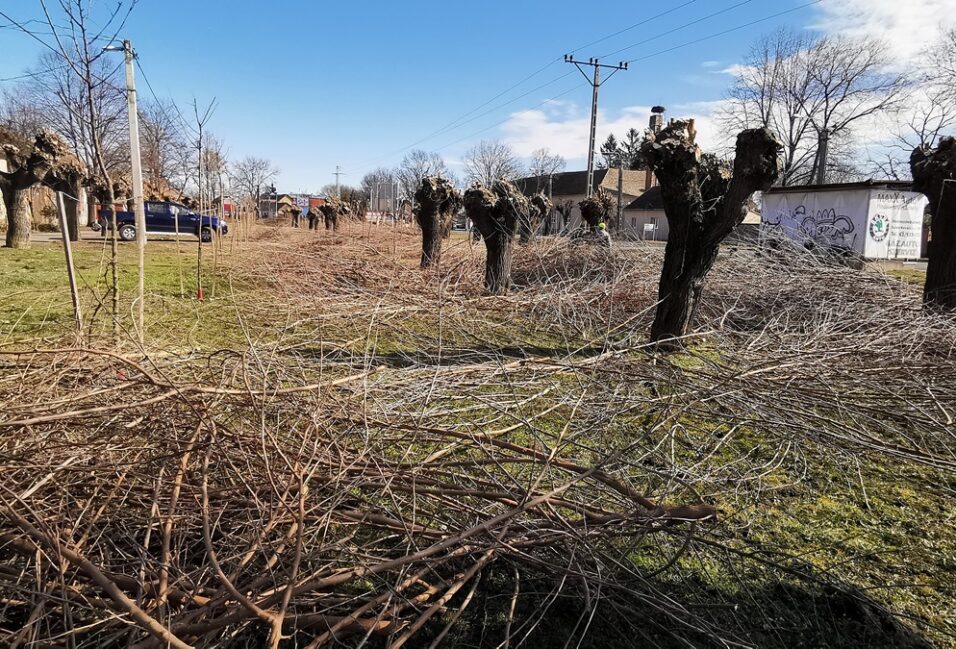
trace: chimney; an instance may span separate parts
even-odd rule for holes
[[[662,106],[654,106],[651,111],[651,115],[649,123],[649,128],[650,132],[656,134],[660,132],[664,125],[664,114],[667,110]],[[645,191],[657,185],[657,180],[651,169],[645,170]]]

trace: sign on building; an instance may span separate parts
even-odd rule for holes
[[[869,259],[911,259],[920,257],[923,226],[923,216],[928,201],[923,194],[889,188],[847,185],[847,189],[777,188],[765,193],[761,226],[762,239],[785,238],[810,246],[817,246],[839,250],[849,250]]]
[[[295,198],[295,202],[297,206],[300,210],[304,212],[308,210],[310,206],[309,196],[296,195]]]

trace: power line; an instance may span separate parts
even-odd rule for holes
[[[54,72],[61,70],[67,67],[65,65],[34,72],[26,73],[17,76],[5,78],[0,78],[0,82],[5,82],[14,81],[42,76]]]
[[[510,116],[472,133],[434,149],[434,151],[441,151],[449,147],[474,137],[503,124],[510,120]],[[567,95],[585,85],[584,82],[578,82],[575,85],[560,93],[542,101],[535,105],[524,110],[534,110]]]
[[[812,0],[801,5],[785,10],[714,33],[679,45],[664,49],[627,61],[628,64],[648,59],[685,47],[702,42],[758,24],[818,4],[824,0]],[[505,123],[509,120],[510,116],[474,133],[454,141],[436,149],[438,151],[480,134]],[[551,98],[545,100],[526,110],[533,110],[569,93],[579,86],[575,86]],[[699,19],[691,22],[697,23]]]
[[[568,52],[573,54],[581,50],[587,48],[610,39],[644,25],[657,19],[675,12],[697,2],[699,0],[689,0],[682,4],[665,11],[659,13],[613,33],[586,44],[573,49]]]
[[[465,119],[527,82],[555,64],[562,61],[562,57],[557,57],[486,101],[436,130],[410,144],[380,156],[356,163],[356,166],[370,164],[408,150],[432,138],[470,123],[483,116],[500,109],[544,87],[566,78],[568,74],[562,75],[523,94],[469,119]],[[610,39],[673,13],[699,1],[697,0],[688,0],[677,6],[660,12],[617,31],[570,50],[571,55],[582,49]]]
[[[824,0],[813,0],[804,4],[758,19],[706,36],[650,54],[627,61],[629,63],[638,62],[709,40],[761,23],[807,8],[814,5],[820,4]]]
[[[640,45],[646,44],[670,35],[729,12],[742,6],[753,2],[753,0],[742,0],[734,4],[707,15],[688,22],[644,40],[627,46],[601,56],[598,58],[606,58],[616,56],[621,53]]]

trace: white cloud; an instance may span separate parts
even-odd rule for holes
[[[705,68],[715,68],[720,66],[722,62],[715,60],[709,60],[701,62],[701,66]]]
[[[563,115],[547,110],[529,110],[513,113],[502,127],[502,139],[511,146],[519,156],[528,157],[534,150],[546,147],[568,159],[572,169],[586,160],[590,120],[589,114],[576,105],[572,107],[564,106]],[[698,143],[706,150],[714,150],[722,144],[713,116],[722,102],[697,102],[670,107],[666,116],[695,119],[698,132]],[[610,114],[606,111],[599,111],[596,144],[598,150],[609,134],[613,133],[620,139],[628,129],[634,128],[641,132],[647,128],[651,112],[651,106],[630,106]]]
[[[733,64],[714,73],[725,74],[737,77],[743,76],[753,68],[742,64]]]
[[[813,27],[829,34],[856,37],[870,36],[884,40],[896,60],[905,63],[912,61],[935,39],[941,29],[956,26],[956,0],[823,0],[820,9],[821,16]]]

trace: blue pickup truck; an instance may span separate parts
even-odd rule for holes
[[[178,203],[166,201],[145,201],[146,235],[174,235],[178,233],[198,237],[204,242],[210,242],[216,234],[224,235],[228,233],[228,226],[220,217],[201,215],[195,211]],[[119,238],[124,241],[133,241],[136,237],[135,214],[129,211],[117,211],[116,218]],[[112,210],[100,210],[98,224],[101,232],[105,234],[112,225]]]

